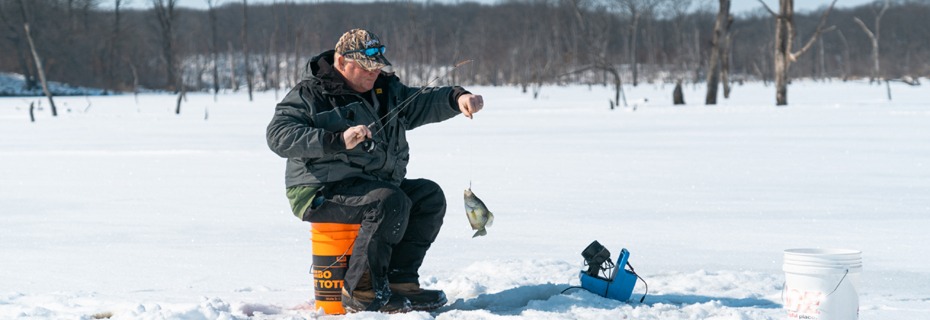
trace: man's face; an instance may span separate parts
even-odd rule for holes
[[[341,68],[337,68],[345,79],[350,88],[355,91],[360,93],[369,91],[373,88],[375,81],[380,73],[380,69],[371,70],[371,71],[365,69],[354,60],[339,56]]]

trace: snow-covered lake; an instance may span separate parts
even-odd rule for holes
[[[354,314],[345,319],[379,318],[390,319],[784,319],[782,251],[791,248],[841,248],[862,250],[863,264],[859,294],[861,319],[930,319],[930,118],[930,87],[892,84],[893,102],[887,99],[885,87],[859,82],[796,82],[789,89],[789,107],[774,107],[774,87],[754,83],[735,87],[731,98],[715,106],[703,106],[704,86],[685,87],[686,106],[671,106],[672,86],[648,85],[625,89],[629,101],[649,99],[635,110],[607,108],[612,92],[605,87],[544,87],[538,100],[516,88],[469,87],[485,97],[486,109],[471,120],[460,117],[409,132],[412,154],[408,177],[428,177],[444,187],[449,205],[444,227],[421,269],[423,286],[445,290],[451,303],[436,312],[398,315]],[[265,145],[265,127],[282,92],[257,93],[254,103],[243,93],[222,95],[190,94],[179,115],[174,115],[175,96],[157,95],[57,98],[59,117],[52,118],[47,107],[37,113],[36,123],[29,122],[29,102],[48,102],[39,97],[0,97],[0,318],[81,319],[111,315],[113,319],[283,319],[328,318],[305,308],[312,295],[309,225],[292,217],[284,193],[284,162]],[[650,285],[644,304],[638,302],[645,288],[638,284],[629,303],[610,300],[582,290],[560,291],[579,283],[580,251],[596,239],[616,255],[622,247],[631,251],[631,263]],[[462,190],[470,186],[497,216],[488,236],[473,239],[462,205]]]

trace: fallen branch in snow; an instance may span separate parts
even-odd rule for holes
[[[885,80],[887,95],[888,100],[891,101],[892,99],[890,83],[893,82],[902,82],[911,86],[918,86],[920,85],[919,80],[912,78],[908,76],[907,76],[897,79],[885,79]]]
[[[909,76],[905,76],[897,79],[886,79],[886,81],[901,82],[902,82],[911,86],[920,86],[920,82],[918,78],[914,78]]]

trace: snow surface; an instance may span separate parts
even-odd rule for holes
[[[345,319],[782,319],[782,250],[790,248],[845,248],[863,250],[860,298],[861,319],[930,319],[930,128],[930,88],[892,84],[894,101],[887,100],[885,87],[859,82],[796,82],[789,89],[790,107],[774,107],[774,88],[755,83],[735,87],[731,98],[716,106],[702,106],[704,86],[686,86],[686,106],[671,106],[671,85],[643,85],[625,90],[630,101],[649,98],[636,109],[608,110],[609,87],[544,87],[538,101],[514,88],[468,88],[485,96],[487,107],[472,120],[461,117],[411,131],[410,177],[429,177],[444,187],[449,205],[444,227],[421,269],[423,286],[445,290],[451,303],[433,313],[417,312],[402,315],[352,314]],[[29,122],[28,105],[44,97],[0,97],[0,318],[53,319],[248,319],[333,318],[312,311],[309,226],[293,217],[284,196],[284,161],[267,149],[263,131],[282,92],[258,93],[253,103],[244,95],[190,94],[179,116],[174,114],[175,95],[58,97],[59,117],[52,119],[47,108],[38,111],[36,123]],[[648,297],[638,303],[646,287],[639,283],[630,302],[613,301],[576,288],[560,295],[566,287],[579,284],[580,251],[596,239],[615,255],[624,247],[631,251],[631,263],[649,284]],[[473,239],[462,205],[462,191],[470,185],[497,217],[487,236]]]

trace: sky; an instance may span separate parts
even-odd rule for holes
[[[747,12],[761,8],[761,4],[756,0],[732,0],[731,8],[734,13],[742,13]],[[815,10],[823,6],[829,5],[832,0],[796,0],[795,5],[796,11],[801,12]],[[207,9],[206,0],[178,0],[179,6],[191,8],[203,9]],[[837,7],[853,7],[868,3],[874,2],[876,0],[837,0]],[[151,0],[130,0],[128,7],[135,8],[143,8],[151,6]],[[777,8],[778,0],[763,0],[773,9]],[[249,4],[267,3],[271,3],[275,0],[249,0]],[[483,3],[492,4],[501,0],[469,0]],[[213,0],[221,4],[233,2],[239,2],[242,0]],[[342,0],[348,2],[365,2],[378,1],[380,0]],[[454,2],[462,0],[433,0],[441,2]],[[315,2],[315,0],[295,0],[298,2]],[[416,2],[423,2],[423,0],[413,0]],[[283,2],[283,0],[277,0],[277,2]],[[716,1],[709,2],[716,4]]]

